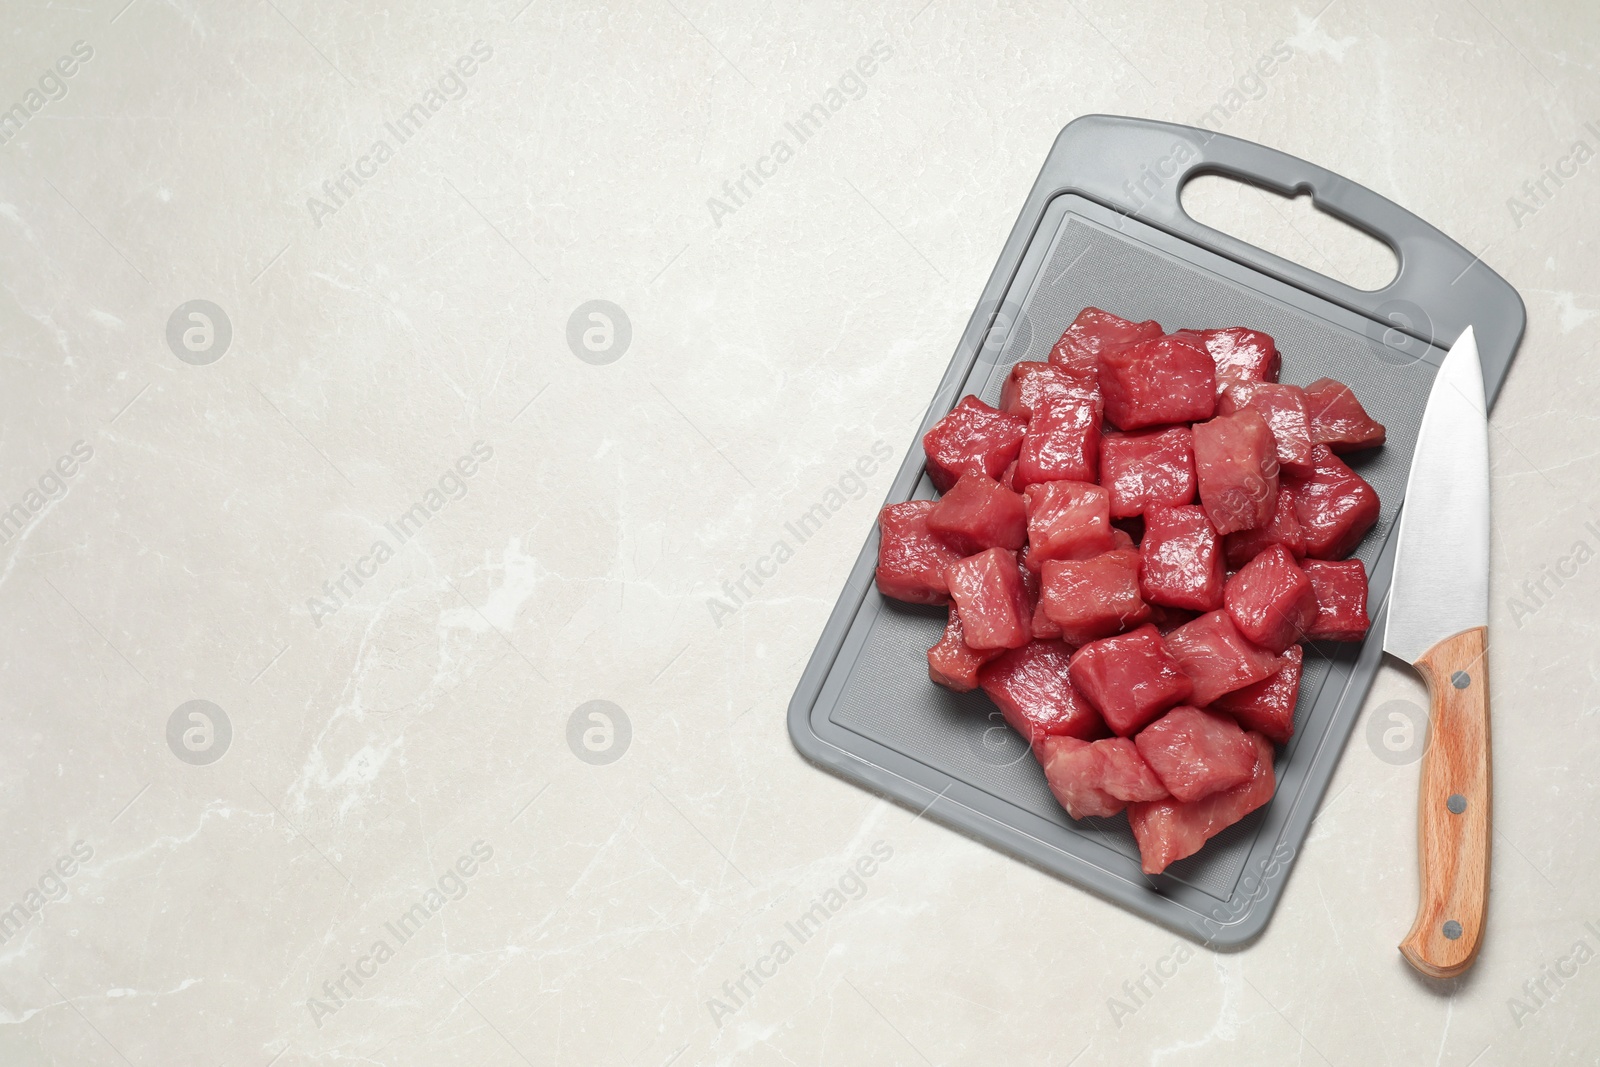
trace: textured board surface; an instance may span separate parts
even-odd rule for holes
[[[1446,272],[1477,271],[1465,253],[1435,234],[1425,255],[1406,255],[1406,239],[1426,226],[1406,215],[1354,218],[1398,248],[1403,269],[1388,291],[1363,295],[1258,251],[1248,254],[1180,214],[1177,179],[1164,188],[1167,196],[1136,208],[1106,202],[1114,173],[1076,184],[1074,130],[1088,124],[1094,137],[1128,138],[1124,164],[1187,135],[1212,168],[1273,185],[1248,163],[1287,159],[1258,146],[1162,124],[1094,117],[1069,126],[1059,140],[922,426],[926,428],[969,392],[994,403],[1010,365],[1042,358],[1082,307],[1097,306],[1134,320],[1156,319],[1168,330],[1246,325],[1272,334],[1283,356],[1282,380],[1302,385],[1325,375],[1345,381],[1389,432],[1386,446],[1346,457],[1381,495],[1381,517],[1356,551],[1371,573],[1374,629],[1362,645],[1308,644],[1294,736],[1277,754],[1278,789],[1273,801],[1158,877],[1144,876],[1125,817],[1073,822],[1055,802],[1025,744],[982,693],[955,694],[928,681],[925,651],[943,632],[944,609],[903,605],[879,596],[871,584],[877,539],[870,537],[791,705],[791,733],[802,752],[838,772],[1192,936],[1219,946],[1242,943],[1264,927],[1381,657],[1381,606],[1389,583],[1393,534],[1428,389],[1450,340],[1438,327],[1469,313]],[[1496,349],[1484,354],[1491,395],[1512,355],[1500,339],[1521,335],[1521,304],[1507,285],[1476,314],[1517,318],[1489,325]],[[935,495],[914,442],[889,502]],[[1118,157],[1101,143],[1093,160],[1103,169]],[[1352,215],[1347,182],[1333,211]]]

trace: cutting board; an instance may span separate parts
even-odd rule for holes
[[[1158,876],[1144,875],[1125,816],[1074,821],[1057,805],[1023,739],[1008,728],[982,691],[960,695],[929,682],[925,652],[944,632],[945,609],[911,606],[879,596],[873,584],[879,534],[872,528],[792,698],[788,719],[792,741],[808,760],[875,793],[1214,948],[1245,944],[1264,928],[1281,895],[1378,668],[1396,525],[1423,406],[1444,352],[1469,323],[1476,328],[1489,398],[1495,397],[1523,332],[1526,314],[1515,290],[1467,250],[1411,213],[1356,183],[1290,155],[1207,130],[1140,119],[1097,115],[1080,118],[1061,130],[1001,254],[884,503],[935,497],[924,471],[920,436],[968,393],[995,404],[1008,369],[1020,360],[1041,360],[1081,308],[1094,305],[1135,321],[1155,318],[1168,330],[1246,325],[1272,334],[1283,356],[1282,381],[1303,385],[1325,375],[1347,382],[1389,433],[1385,446],[1350,457],[1383,501],[1380,518],[1356,551],[1369,570],[1374,627],[1363,643],[1307,646],[1293,738],[1277,752],[1274,800]],[[1289,196],[1308,193],[1318,208],[1386,242],[1399,260],[1398,276],[1382,290],[1361,291],[1198,223],[1180,205],[1182,184],[1200,174],[1220,174]]]

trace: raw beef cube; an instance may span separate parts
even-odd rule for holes
[[[1013,483],[1020,492],[1031,485],[1060,480],[1095,481],[1098,473],[1101,438],[1101,413],[1098,401],[1054,398],[1040,401],[1034,408],[1018,458]]]
[[[1035,748],[1035,753],[1045,773],[1047,784],[1055,797],[1071,818],[1109,817],[1124,810],[1126,802],[1112,795],[1102,787],[1104,760],[1091,742],[1070,738],[1048,738]]]
[[[1256,762],[1256,747],[1232,718],[1181,704],[1140,732],[1135,739],[1138,752],[1175,799],[1187,803],[1238,785],[1250,779]]]
[[[1048,358],[1051,363],[1064,368],[1097,372],[1102,356],[1142,341],[1160,338],[1163,333],[1161,326],[1153,320],[1135,323],[1097,308],[1090,307],[1082,310],[1055,345]]]
[[[1050,363],[1024,361],[1014,365],[1002,387],[1000,411],[1028,418],[1042,403],[1060,400],[1099,402],[1098,374],[1093,371],[1073,371]]]
[[[928,516],[936,505],[934,501],[909,501],[884,507],[879,516],[881,535],[876,580],[880,592],[885,596],[916,604],[942,604],[950,601],[944,569],[961,558],[961,554],[952,549],[932,533],[928,526]]]
[[[1071,677],[1081,694],[1098,710],[1114,734],[1130,737],[1169,708],[1190,697],[1192,683],[1165,646],[1155,626],[1147,624],[1127,634],[1100,639],[1083,646],[1071,658]]]
[[[1306,560],[1302,567],[1314,591],[1317,608],[1315,618],[1306,632],[1312,640],[1360,641],[1370,626],[1367,610],[1368,581],[1363,563],[1358,559],[1340,561]]]
[[[1152,507],[1145,514],[1145,532],[1140,544],[1140,588],[1145,600],[1165,606],[1205,612],[1222,606],[1225,572],[1221,541],[1202,508],[1190,505],[1175,507]]]
[[[1026,563],[1030,570],[1039,570],[1044,561],[1052,559],[1083,559],[1114,548],[1110,525],[1108,495],[1102,487],[1088,483],[1062,480],[1028,487],[1024,492],[1028,521],[1028,549]]]
[[[1146,508],[1156,505],[1172,506],[1192,503],[1195,497],[1196,483],[1191,430],[1184,426],[1126,434],[1107,433],[1101,442],[1100,481],[1109,493],[1112,518],[1127,518],[1142,514]]]
[[[929,676],[933,682],[958,692],[971,691],[978,686],[978,669],[1004,652],[1000,649],[975,650],[966,645],[959,610],[952,606],[948,614],[947,627],[940,641],[928,650]]]
[[[1317,617],[1317,599],[1310,580],[1283,545],[1274,545],[1255,557],[1227,582],[1224,595],[1227,611],[1242,634],[1253,643],[1280,654],[1308,631]]]
[[[948,491],[962,474],[977,473],[998,480],[1018,454],[1026,428],[1026,420],[1018,416],[1000,412],[973,396],[967,396],[923,436],[927,473],[940,492]]]
[[[1101,359],[1099,377],[1106,419],[1118,429],[1125,430],[1211,418],[1215,407],[1215,369],[1211,359],[1203,350],[1181,339],[1162,337],[1105,354]]]
[[[1012,460],[1007,466],[1004,473],[999,480],[999,484],[1010,490],[1016,491],[1014,483],[1014,475],[1017,464],[1016,460]]]
[[[1207,351],[1215,363],[1218,393],[1228,381],[1263,382],[1277,382],[1279,373],[1280,357],[1272,337],[1262,332],[1239,327],[1199,331],[1181,330],[1174,334],[1199,345]]]
[[[1324,445],[1316,445],[1313,450],[1313,472],[1306,476],[1293,475],[1286,480],[1293,494],[1296,516],[1304,531],[1305,555],[1319,559],[1339,559],[1351,553],[1378,518],[1380,507],[1377,491]]]
[[[1207,613],[1164,636],[1167,649],[1194,685],[1189,703],[1204,707],[1222,695],[1262,680],[1277,670],[1277,656],[1253,644],[1241,634],[1225,609]]]
[[[1281,545],[1298,558],[1304,555],[1306,537],[1296,514],[1292,485],[1281,483],[1279,489],[1273,516],[1267,525],[1256,529],[1230,533],[1223,539],[1227,565],[1232,568],[1241,568],[1257,555],[1273,545]]]
[[[1127,738],[1111,737],[1093,742],[1104,761],[1102,788],[1116,798],[1127,802],[1139,802],[1163,799],[1168,791],[1153,770],[1140,754],[1134,742]]]
[[[1312,443],[1326,444],[1335,452],[1351,451],[1383,444],[1386,434],[1384,425],[1371,419],[1348,386],[1329,378],[1322,378],[1306,387]]]
[[[1276,448],[1270,428],[1258,412],[1247,408],[1231,415],[1221,416],[1193,426],[1194,448],[1199,498],[1219,535],[1265,526],[1273,516],[1279,482]]]
[[[1150,801],[1165,798],[1167,791],[1130,741],[1124,738],[1112,738],[1088,742],[1070,738],[1052,737],[1035,749],[1051,790],[1072,818],[1105,817],[1119,813],[1128,801]]]
[[[929,530],[961,555],[970,555],[992,547],[1019,550],[1027,541],[1027,517],[1022,497],[983,475],[966,473],[936,504],[929,514],[927,522]]]
[[[1303,648],[1297,644],[1291,646],[1279,660],[1280,666],[1276,673],[1264,680],[1220,697],[1211,707],[1229,714],[1245,729],[1258,732],[1277,744],[1286,743],[1292,735],[1303,661]]]
[[[1037,388],[1044,383],[1030,381],[1045,368],[1051,368],[1051,364],[1035,361],[1022,361],[1013,365],[1002,387],[998,408],[1002,412],[1027,418],[1031,413],[1031,407]],[[1023,393],[1026,388],[1028,395],[1025,399]]]
[[[965,640],[972,649],[1017,648],[1031,640],[1031,604],[1014,554],[1002,548],[992,548],[950,564],[944,573],[950,594],[961,613]]]
[[[1309,424],[1306,392],[1299,387],[1290,384],[1230,382],[1219,399],[1217,410],[1218,415],[1231,414],[1244,408],[1250,408],[1261,414],[1272,431],[1280,468],[1287,471],[1306,471],[1310,469],[1312,440]]]
[[[1072,645],[1081,645],[1095,639],[1112,635],[1144,622],[1150,611],[1140,595],[1138,577],[1139,555],[1135,550],[1121,549],[1106,552],[1082,561],[1049,560],[1042,564],[1040,608],[1059,628],[1063,639]]]
[[[1256,760],[1250,781],[1190,803],[1170,799],[1129,805],[1128,814],[1130,826],[1139,845],[1144,874],[1158,874],[1174,862],[1195,853],[1211,838],[1269,801],[1275,790],[1272,747],[1270,741],[1258,734],[1248,734],[1256,749]]]
[[[1106,731],[1099,715],[1072,685],[1069,675],[1070,651],[1061,641],[1036,641],[1007,652],[979,670],[978,679],[983,690],[1000,709],[1006,722],[1035,747],[1047,737],[1063,736],[1088,740],[1105,736]]]

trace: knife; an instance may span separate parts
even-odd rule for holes
[[[1488,888],[1491,797],[1487,641],[1490,508],[1487,411],[1481,366],[1473,329],[1469,326],[1451,347],[1436,376],[1420,426],[1402,510],[1383,650],[1413,665],[1425,679],[1430,695],[1430,740],[1422,760],[1419,794],[1419,906],[1414,924],[1398,948],[1414,969],[1437,979],[1461,974],[1472,964],[1482,944]]]

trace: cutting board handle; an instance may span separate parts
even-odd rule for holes
[[[1054,193],[1074,192],[1334,301],[1376,322],[1386,339],[1392,335],[1411,359],[1421,358],[1426,344],[1447,348],[1469,324],[1475,324],[1484,353],[1514,352],[1526,314],[1514,290],[1472,253],[1417,216],[1358,183],[1292,155],[1205,128],[1118,116],[1088,115],[1063,128],[1034,192],[1059,177]],[[1390,284],[1375,291],[1360,290],[1193,220],[1181,206],[1182,186],[1200,174],[1218,174],[1292,197],[1309,193],[1316,207],[1390,246],[1400,267]],[[1485,376],[1491,402],[1501,373],[1490,366],[1486,357]]]

